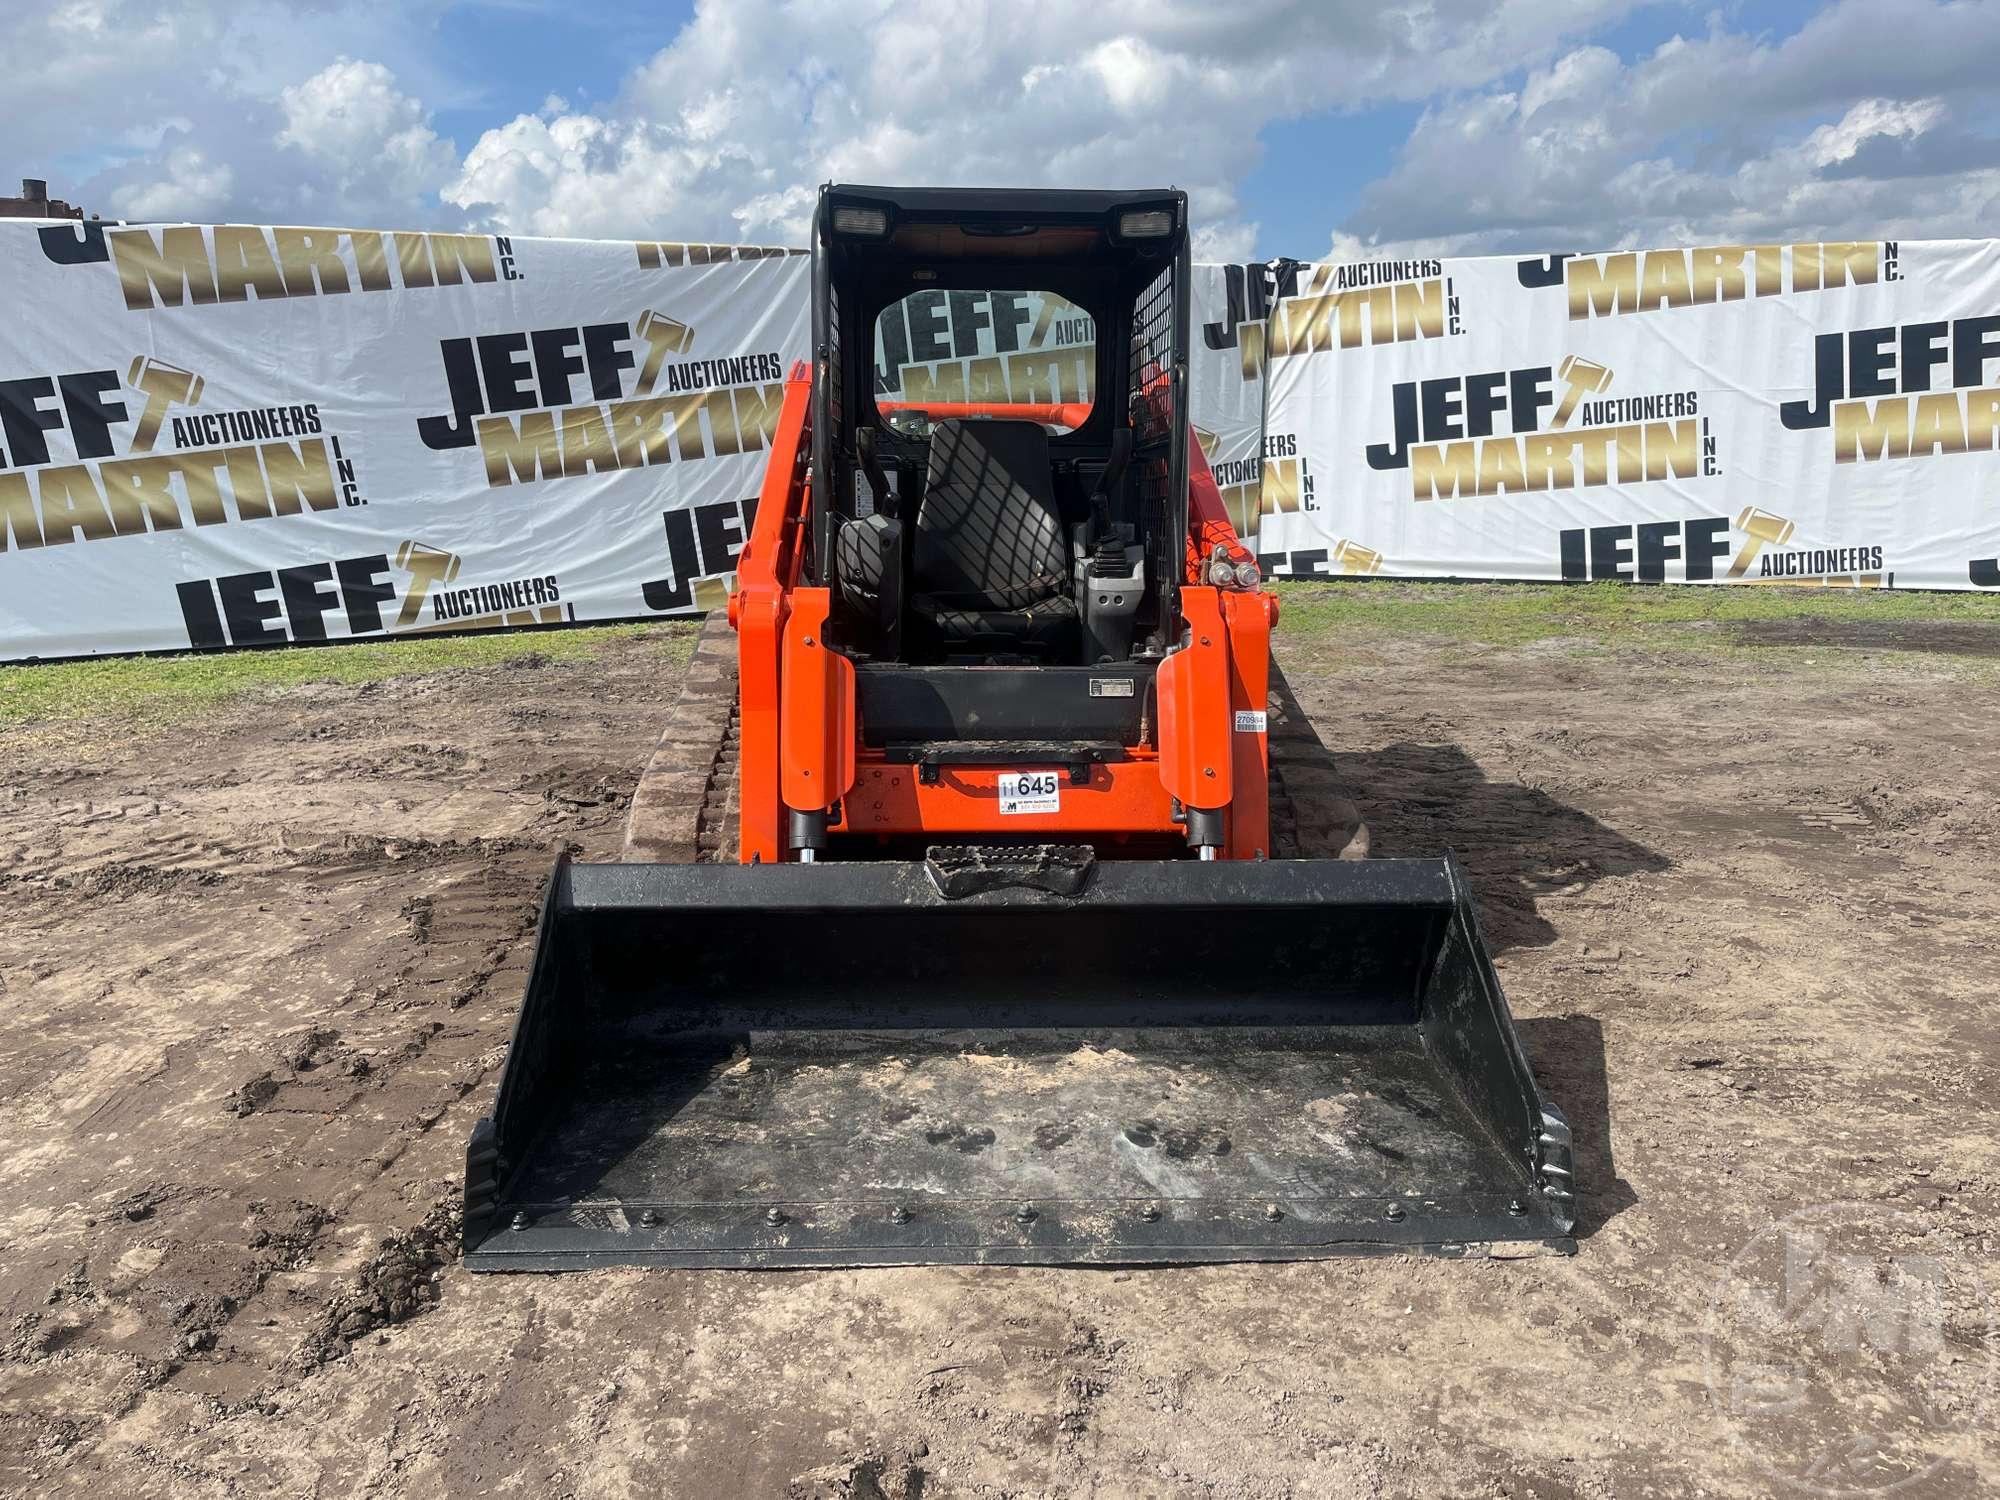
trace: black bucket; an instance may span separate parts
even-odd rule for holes
[[[550,1270],[613,1265],[764,1267],[933,1263],[1080,1264],[1297,1259],[1401,1249],[1464,1254],[1574,1248],[1570,1139],[1561,1112],[1541,1098],[1482,943],[1459,868],[1446,861],[1104,862],[1084,867],[1073,895],[1010,887],[947,898],[922,864],[558,865],[547,896],[531,978],[491,1117],[478,1123],[468,1154],[463,1248],[472,1270]]]

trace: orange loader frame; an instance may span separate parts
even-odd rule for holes
[[[1126,744],[1123,759],[1093,765],[1065,786],[1058,813],[1000,814],[1000,776],[1040,766],[948,766],[930,783],[863,741],[852,661],[824,643],[832,591],[802,584],[809,510],[811,371],[802,361],[790,372],[751,535],[742,552],[727,617],[739,634],[741,863],[778,863],[797,857],[785,842],[786,810],[828,813],[828,834],[836,838],[949,842],[958,836],[1027,835],[1046,843],[1088,843],[1100,857],[1115,857],[1137,837],[1156,852],[1160,838],[1185,832],[1175,805],[1223,814],[1222,859],[1269,858],[1267,707],[1271,633],[1279,614],[1276,596],[1260,585],[1219,587],[1208,578],[1220,559],[1229,571],[1254,562],[1232,526],[1205,456],[1190,430],[1186,574],[1178,594],[1187,638],[1156,670],[1157,744]],[[934,417],[979,415],[1044,420],[1041,407],[954,402],[948,409],[925,406]]]

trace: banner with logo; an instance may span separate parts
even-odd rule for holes
[[[719,601],[749,526],[789,366],[807,354],[808,262],[802,253],[758,247],[567,241],[246,226],[121,226],[0,224],[0,619],[0,658],[270,644],[691,612]]]
[[[948,290],[920,288],[882,309],[874,327],[875,392],[880,409],[893,412],[897,404],[992,402],[1056,405],[1090,403],[1094,397],[1096,326],[1088,312],[1057,293],[1037,290]]]
[[[1294,269],[1260,325],[1238,328],[1248,373],[1252,338],[1268,365],[1267,459],[1252,504],[1240,498],[1239,523],[1276,574],[1703,582],[1958,589],[2000,584],[2000,241],[1881,242],[1703,247],[1590,255],[1311,265]]]
[[[876,394],[882,410],[893,413],[896,404],[998,401],[1056,406],[1094,401],[1097,325],[1087,311],[1055,293],[918,290],[883,310],[874,331]],[[1277,283],[1266,266],[1192,266],[1190,296],[1195,333],[1190,356],[1190,408],[1197,437],[1224,487],[1255,485],[1264,419],[1262,362],[1240,353],[1233,332],[1244,315],[1245,286],[1253,286],[1255,316],[1262,318],[1266,290]]]
[[[699,612],[720,602],[749,527],[788,368],[808,354],[808,261],[801,252],[769,248],[235,226],[0,223],[10,316],[0,323],[0,659],[270,644]],[[1058,295],[918,292],[877,323],[877,387],[881,400],[1089,402],[1096,333],[1091,317]],[[1263,420],[1262,377],[1241,375],[1234,345],[1196,343],[1192,407],[1205,448],[1237,487],[1254,480]],[[1196,322],[1222,321],[1244,268],[1205,266],[1195,271]]]
[[[808,259],[787,249],[238,226],[0,223],[0,660],[375,637],[416,631],[690,614],[720,602],[748,529],[789,366],[808,354]],[[1808,582],[1859,586],[2000,587],[2000,241],[1720,247],[1548,258],[1195,267],[1190,382],[1193,423],[1237,525],[1275,574]],[[1096,327],[1060,296],[935,292],[910,297],[876,328],[876,384],[882,401],[1088,401]]]
[[[1247,542],[1255,542],[1267,459],[1274,483],[1284,474],[1285,445],[1268,446],[1265,334],[1272,305],[1296,289],[1298,262],[1278,262],[1195,266],[1191,282],[1192,336],[1190,341],[1189,406],[1197,437],[1236,529]]]

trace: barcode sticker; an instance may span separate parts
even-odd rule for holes
[[[999,810],[1002,815],[1043,814],[1060,812],[1060,771],[1003,772],[998,778]]]
[[[1237,710],[1234,715],[1234,726],[1236,733],[1267,733],[1267,712],[1259,710]]]

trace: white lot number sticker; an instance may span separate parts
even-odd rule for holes
[[[1060,810],[1060,771],[1003,772],[998,779],[1000,814],[1007,815],[1056,813]]]
[[[1236,710],[1234,716],[1234,728],[1237,733],[1267,733],[1267,711],[1249,710]]]

